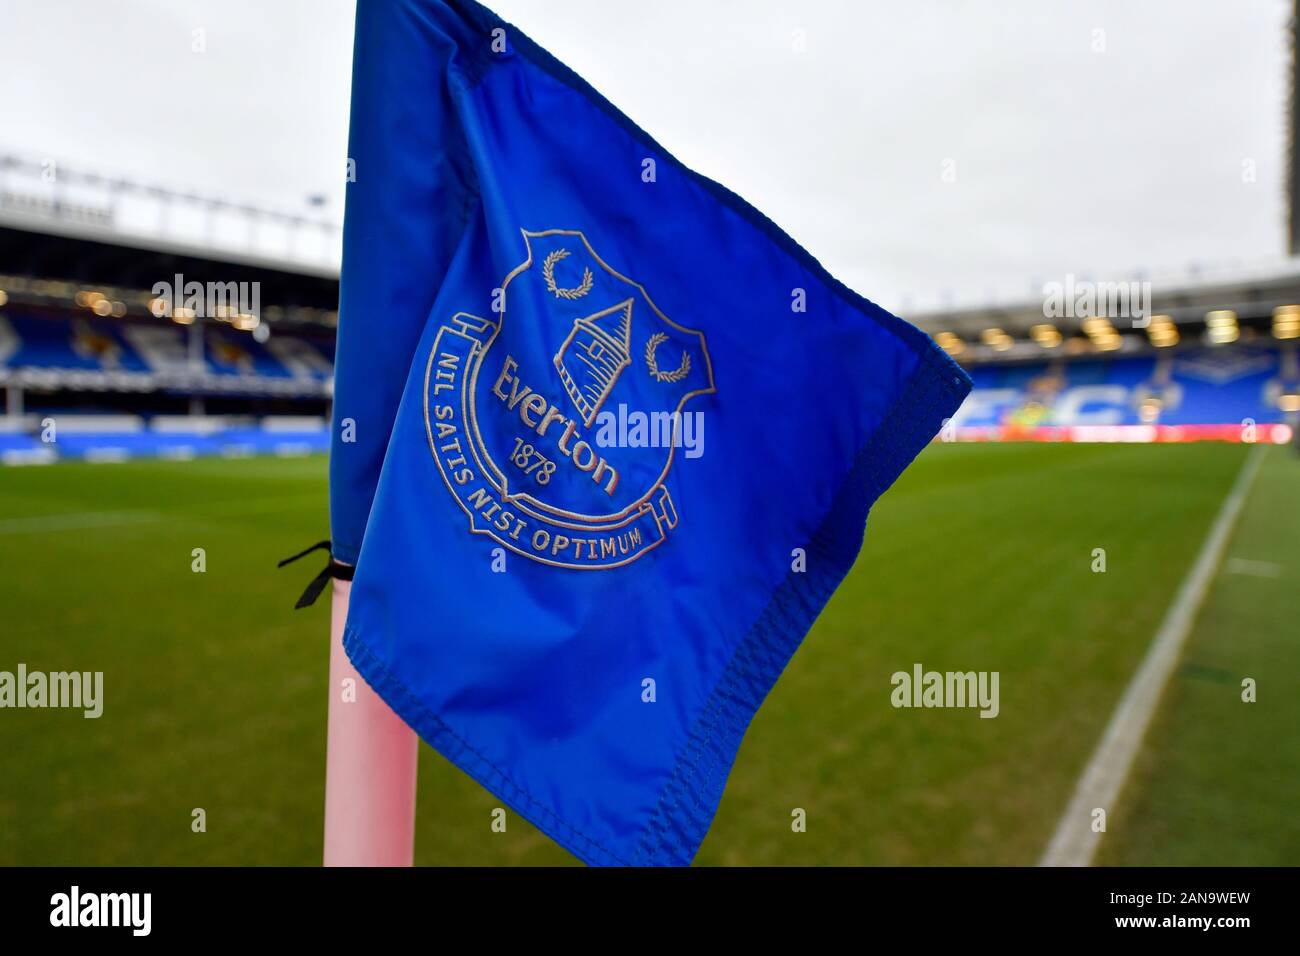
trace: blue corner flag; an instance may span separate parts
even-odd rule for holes
[[[357,15],[345,236],[330,477],[334,557],[357,565],[344,646],[364,679],[434,748],[579,858],[591,864],[688,864],[704,839],[750,719],[859,552],[868,510],[961,403],[970,381],[923,333],[849,290],[768,219],[733,193],[683,166],[573,72],[473,0],[360,0]]]

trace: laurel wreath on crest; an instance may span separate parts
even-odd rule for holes
[[[691,367],[689,354],[683,351],[681,363],[676,370],[669,372],[661,371],[657,365],[656,356],[657,347],[669,339],[664,333],[656,333],[648,340],[645,350],[645,360],[650,374],[656,381],[670,383],[679,382],[688,375]]]
[[[580,298],[590,292],[593,286],[594,280],[590,269],[585,268],[582,280],[579,286],[571,288],[561,288],[557,286],[554,275],[554,268],[556,263],[570,255],[568,249],[557,249],[545,257],[542,267],[542,273],[548,290],[558,298],[572,300]]]

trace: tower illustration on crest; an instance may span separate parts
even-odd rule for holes
[[[585,426],[590,427],[624,369],[630,365],[630,337],[633,300],[629,299],[619,304],[588,316],[577,318],[553,360],[568,395],[582,416]]]

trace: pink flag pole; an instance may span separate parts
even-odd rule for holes
[[[365,682],[352,666],[343,648],[343,632],[347,615],[351,582],[334,579],[332,599],[324,848],[324,866],[410,866],[413,862],[418,737]]]

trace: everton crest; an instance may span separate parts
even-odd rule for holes
[[[579,230],[522,231],[525,260],[504,278],[493,319],[462,312],[450,317],[438,331],[427,362],[424,385],[425,424],[431,450],[445,483],[469,518],[470,532],[490,537],[512,551],[549,565],[580,569],[606,569],[628,564],[665,541],[680,520],[668,484],[686,406],[692,399],[715,391],[710,359],[703,334],[677,324],[661,312],[642,285],[606,264]],[[629,413],[651,422],[669,440],[647,444],[620,441]]]

